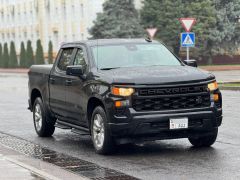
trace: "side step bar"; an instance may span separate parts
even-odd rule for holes
[[[90,129],[86,128],[75,125],[65,122],[58,120],[57,121],[55,125],[55,127],[63,129],[71,129],[71,132],[81,135],[90,135],[89,130]]]
[[[71,132],[81,135],[90,135],[90,133],[79,129],[72,128],[71,131]]]
[[[62,129],[71,129],[71,127],[67,126],[64,125],[57,122],[56,121],[55,127]]]

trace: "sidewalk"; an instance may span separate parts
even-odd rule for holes
[[[20,69],[16,68],[18,69],[8,69],[0,68],[0,73],[20,73],[27,74],[29,70],[30,69],[24,69],[18,68]]]
[[[0,155],[0,179],[9,180],[44,180],[46,179],[34,173],[29,170],[22,167],[14,163],[9,161],[1,154]]]
[[[89,179],[75,174],[71,172],[65,170],[60,167],[51,164],[38,159],[32,158],[28,156],[22,154],[14,150],[4,146],[0,143],[0,179],[3,180],[71,180],[85,180]]]
[[[240,82],[240,70],[233,70],[231,71],[212,71],[212,75],[213,74],[215,75],[218,82],[221,83],[227,83],[232,82],[232,83],[236,82]]]
[[[236,70],[240,70],[240,65],[214,65],[210,66],[199,66],[199,68],[209,71],[229,71]]]

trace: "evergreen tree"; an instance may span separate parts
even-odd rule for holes
[[[32,65],[34,64],[34,56],[33,49],[31,43],[30,39],[29,41],[28,39],[27,43],[26,58],[26,67],[28,68]]]
[[[21,42],[20,58],[20,67],[26,67],[26,52],[24,44],[24,42]]]
[[[6,43],[4,43],[4,47],[3,58],[2,56],[3,60],[3,66],[4,68],[8,68],[9,60],[9,55],[8,44]]]
[[[162,41],[167,45],[172,48],[175,54],[179,54],[180,46],[180,33],[184,31],[180,23],[179,18],[186,17],[192,17],[197,19],[197,24],[194,25],[192,31],[196,33],[196,44],[197,48],[193,49],[195,57],[197,57],[204,52],[205,53],[209,50],[207,44],[208,44],[209,36],[211,30],[216,24],[216,19],[215,15],[216,13],[215,9],[211,0],[197,0],[199,1],[191,0],[148,0],[144,2],[144,6],[141,12],[141,16],[142,22],[145,28],[153,26],[158,28],[158,32],[156,38]]]
[[[214,6],[214,0],[200,0],[196,1],[192,0],[191,5],[187,6],[187,10],[186,17],[188,17],[192,16],[196,18],[197,22],[193,27],[192,31],[196,33],[196,48],[192,49],[193,59],[197,59],[201,56],[209,61],[208,63],[211,64],[213,54],[211,53],[213,46],[212,42],[211,41],[211,33],[213,29],[217,26],[216,11],[215,7]],[[186,1],[185,4],[189,3],[189,1]]]
[[[103,5],[103,12],[98,14],[93,26],[89,31],[93,38],[97,39],[102,38],[131,38],[142,37],[144,31],[141,25],[140,24],[139,16],[137,11],[135,8],[133,0],[107,0]]]
[[[2,57],[3,55],[3,51],[2,44],[0,44],[0,67],[3,67],[3,61]]]
[[[211,53],[214,54],[223,54],[227,52],[231,54],[232,53],[236,52],[240,45],[240,24],[239,20],[240,16],[240,1],[238,0],[233,0],[229,1],[223,0],[214,0],[214,6],[216,10],[216,20],[217,18],[216,26],[211,30],[210,35],[210,40],[211,44],[210,45],[214,47],[212,48],[211,49]]]
[[[12,41],[10,44],[10,53],[9,62],[9,66],[10,68],[14,68],[18,67],[18,64],[16,51],[14,42]]]
[[[44,60],[44,55],[43,48],[41,44],[41,40],[38,40],[37,43],[37,47],[35,59],[36,59],[36,64],[44,64],[45,63]]]
[[[48,62],[49,64],[53,64],[53,46],[51,41],[49,41],[48,48]]]

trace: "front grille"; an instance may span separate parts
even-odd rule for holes
[[[152,89],[137,89],[137,93],[136,94],[133,98],[133,108],[137,111],[153,111],[170,110],[185,109],[196,108],[209,107],[211,103],[210,102],[210,95],[207,89],[207,86],[197,86],[193,87],[183,87],[166,88],[162,89],[158,88]]]

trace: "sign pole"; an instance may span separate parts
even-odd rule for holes
[[[187,47],[187,60],[191,59],[189,57],[189,47]]]
[[[196,19],[194,18],[181,18],[179,19],[182,25],[186,32],[187,33],[182,33],[181,36],[181,45],[182,47],[186,47],[187,55],[187,60],[190,60],[189,49],[190,47],[194,47],[195,45],[195,33],[190,33],[191,30],[193,26],[196,22]]]

